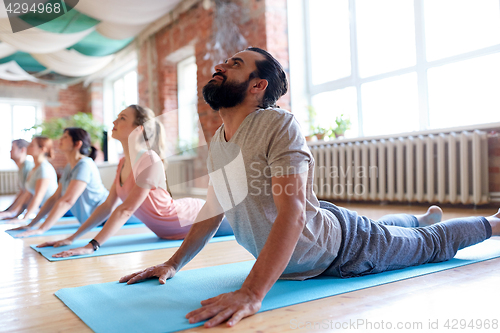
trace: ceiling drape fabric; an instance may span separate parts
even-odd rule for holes
[[[15,53],[17,50],[16,48],[6,43],[0,43],[0,58],[8,57],[9,56]]]
[[[117,40],[124,39],[134,37],[138,35],[142,30],[148,26],[148,24],[136,25],[125,25],[116,23],[106,22],[101,22],[96,26],[96,30],[102,35],[109,38],[114,39],[119,39]]]
[[[75,9],[84,14],[92,17],[104,22],[108,22],[123,25],[141,25],[151,23],[172,10],[179,1],[153,0],[143,0],[139,1],[135,0],[86,0],[79,1]]]
[[[13,33],[4,4],[0,2],[0,64],[4,57],[0,78],[15,80],[24,77],[29,81],[37,80],[37,73],[25,65],[13,64],[9,62],[11,58],[16,59],[16,52],[27,53],[39,63],[51,71],[66,76],[70,79],[88,76],[106,67],[113,59],[114,55],[97,56],[90,52],[85,56],[85,48],[91,49],[96,41],[102,43],[104,38],[123,41],[130,39],[138,35],[150,24],[171,11],[179,4],[182,0],[105,0],[80,0],[67,20],[72,27],[76,27],[77,22],[70,18],[83,19],[85,15],[100,22],[90,28],[84,27],[71,30],[76,32],[69,33],[70,29],[63,25],[61,31],[50,29],[43,25],[39,27],[35,26],[25,30]],[[57,23],[51,26],[58,28]],[[23,16],[19,17],[24,20]]]
[[[25,80],[30,81],[37,82],[37,79],[25,71],[18,65],[16,61],[13,60],[6,63],[0,65],[0,79],[12,81],[21,81]]]
[[[111,55],[102,57],[86,56],[74,50],[61,50],[56,52],[47,54],[32,54],[33,57],[40,63],[51,70],[60,74],[72,77],[77,77],[89,75],[103,68],[112,61],[114,55]]]
[[[48,32],[35,27],[15,33],[7,32],[11,30],[9,19],[0,19],[0,41],[6,43],[20,51],[39,54],[55,52],[69,47],[82,39],[96,29],[93,27],[80,32],[64,34],[54,33]]]

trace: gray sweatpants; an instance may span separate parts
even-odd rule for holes
[[[492,234],[491,224],[483,217],[473,217],[453,219],[424,227],[418,227],[418,221],[415,216],[407,214],[386,215],[376,222],[349,210],[324,201],[320,201],[320,207],[331,211],[338,219],[342,228],[342,242],[337,257],[322,275],[342,277],[354,277],[428,263],[445,261],[453,258],[457,251],[488,239]]]

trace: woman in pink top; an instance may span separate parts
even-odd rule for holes
[[[201,199],[187,198],[173,200],[167,190],[164,166],[160,156],[164,158],[164,132],[163,125],[156,120],[152,110],[136,105],[131,105],[122,111],[113,123],[112,137],[120,141],[125,155],[120,161],[114,183],[105,202],[96,209],[74,234],[64,240],[45,242],[37,247],[52,246],[56,247],[70,244],[77,238],[107,219],[103,228],[90,243],[85,246],[58,253],[53,257],[65,257],[92,253],[96,250],[108,239],[120,229],[133,214],[138,218],[160,238],[169,239],[184,239],[193,223],[200,222],[195,220],[205,202]],[[234,233],[225,218],[215,236],[230,235]],[[119,199],[124,202],[119,206]]]

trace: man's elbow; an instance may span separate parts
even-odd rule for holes
[[[306,223],[306,207],[305,203],[304,203],[299,200],[294,200],[284,207],[283,206],[283,211],[290,215],[294,217],[295,218],[288,219],[290,220],[295,221],[299,226],[304,227]]]

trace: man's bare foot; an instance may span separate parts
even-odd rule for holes
[[[416,216],[419,223],[419,226],[427,226],[440,222],[442,217],[443,213],[440,207],[435,205],[434,205],[430,207],[429,207],[427,212],[425,214],[421,215],[414,215]]]
[[[490,222],[490,224],[492,228],[492,235],[495,236],[500,236],[500,208],[497,213],[494,215],[485,218]]]

